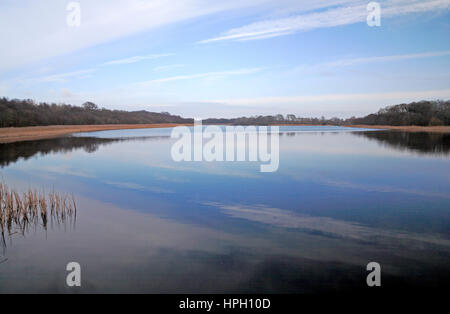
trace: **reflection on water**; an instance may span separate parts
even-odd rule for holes
[[[408,132],[390,131],[377,131],[373,132],[355,132],[354,135],[363,136],[372,139],[384,145],[400,150],[405,150],[427,154],[439,154],[448,155],[450,152],[450,134],[444,133]]]
[[[87,137],[66,136],[52,139],[44,139],[32,141],[28,141],[8,143],[0,143],[0,167],[4,167],[10,164],[16,162],[21,158],[26,160],[38,154],[44,155],[61,152],[62,153],[68,153],[74,150],[82,149],[88,153],[93,153],[98,150],[99,146],[123,141],[144,140],[154,140],[160,138],[165,138],[165,136],[157,136],[132,138],[109,138]]]
[[[40,140],[9,143],[0,143],[0,167],[8,166],[11,163],[17,162],[20,158],[27,159],[39,154],[43,155],[60,152],[67,153],[78,149],[82,149],[89,153],[94,153],[100,146],[125,141],[138,141],[165,139],[171,134],[167,131],[157,135],[147,136],[143,136],[142,131],[138,133],[134,132],[137,137],[119,136],[117,138],[113,137],[107,132],[95,132],[102,135],[106,134],[107,137],[89,137],[90,133],[79,133],[86,135],[86,137],[74,136],[69,136],[51,139],[44,139]],[[361,131],[361,129],[356,129],[352,135],[365,137],[398,150],[402,151],[406,150],[423,153],[448,155],[450,152],[450,134],[442,133],[409,132],[391,131]],[[290,137],[303,134],[298,131],[283,131],[283,127],[280,132],[280,136],[286,136]],[[328,134],[337,132],[332,130],[327,132]],[[317,133],[323,134],[323,131],[317,131]],[[120,134],[113,134],[112,136]]]
[[[11,163],[17,162],[21,158],[26,160],[38,154],[44,155],[52,153],[59,153],[57,152],[67,153],[77,149],[84,149],[86,152],[91,153],[96,151],[100,145],[105,145],[110,143],[119,141],[119,139],[109,139],[72,137],[68,136],[69,137],[64,137],[52,139],[45,139],[33,141],[29,141],[8,143],[0,143],[0,166],[3,167],[7,166]]]
[[[444,289],[450,281],[450,199],[448,139],[447,135],[356,130],[352,132],[339,128],[282,127],[280,139],[280,167],[276,173],[259,173],[259,164],[250,162],[220,163],[194,162],[174,162],[170,156],[171,145],[170,130],[127,130],[100,132],[56,139],[2,145],[0,162],[3,166],[1,174],[5,182],[23,189],[33,186],[76,194],[78,212],[76,229],[57,224],[52,228],[31,228],[26,237],[15,234],[5,253],[6,262],[0,259],[0,292],[74,292],[65,286],[65,267],[69,261],[79,262],[82,268],[82,292],[182,292],[187,293],[218,292],[309,292],[352,291],[365,289],[366,264],[374,260],[382,265],[382,289]]]

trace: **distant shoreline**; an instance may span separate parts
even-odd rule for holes
[[[0,128],[0,143],[8,143],[35,140],[59,137],[73,133],[102,131],[109,130],[132,129],[155,128],[166,128],[184,125],[191,125],[187,124],[163,123],[165,124],[119,124],[97,125],[61,125],[45,126],[23,127]]]
[[[73,133],[102,131],[109,130],[132,129],[155,128],[166,128],[178,126],[191,126],[192,124],[163,123],[165,124],[119,124],[97,125],[62,125],[46,126],[22,127],[0,128],[0,143],[9,143],[59,137]],[[399,131],[414,132],[450,133],[450,126],[400,126],[378,125],[344,125],[344,127],[382,129],[397,130]],[[322,125],[300,124],[278,124],[278,126],[320,126]]]
[[[382,129],[396,130],[400,131],[411,132],[422,132],[443,133],[450,133],[450,126],[418,126],[414,125],[408,126],[401,126],[379,125],[343,125],[346,127],[361,128]]]
[[[337,126],[353,128],[381,129],[395,130],[399,131],[412,132],[421,132],[442,133],[450,133],[450,126],[414,126],[416,125],[408,126],[403,126],[381,125],[329,125],[307,124],[298,124],[294,123],[292,124],[275,124],[278,126]]]

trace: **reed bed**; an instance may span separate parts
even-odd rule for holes
[[[11,236],[13,228],[20,230],[23,235],[30,224],[41,224],[46,230],[49,219],[59,222],[63,222],[68,218],[75,218],[77,209],[76,203],[74,195],[70,195],[53,191],[46,194],[44,191],[39,192],[35,189],[28,189],[25,193],[20,193],[14,189],[9,188],[6,184],[0,182],[0,231],[3,236],[6,230]]]

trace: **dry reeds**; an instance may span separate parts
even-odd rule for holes
[[[76,203],[74,195],[70,196],[52,191],[47,195],[43,192],[39,193],[36,189],[29,189],[21,195],[16,190],[10,189],[5,183],[0,183],[0,231],[3,236],[6,229],[10,235],[12,227],[18,227],[23,234],[30,223],[41,224],[46,230],[49,217],[63,222],[68,217],[72,217],[76,215]]]

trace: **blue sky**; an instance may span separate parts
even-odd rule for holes
[[[381,26],[369,27],[366,21],[368,1],[350,0],[280,0],[276,1],[262,0],[217,1],[205,0],[168,1],[138,0],[80,0],[81,17],[79,28],[67,25],[68,1],[1,0],[0,8],[0,95],[12,98],[30,98],[39,101],[61,102],[79,105],[86,101],[93,101],[101,107],[130,110],[166,111],[192,117],[230,117],[261,114],[291,113],[301,116],[347,117],[366,114],[388,105],[425,99],[450,99],[450,0],[406,0],[378,1],[381,7]]]

